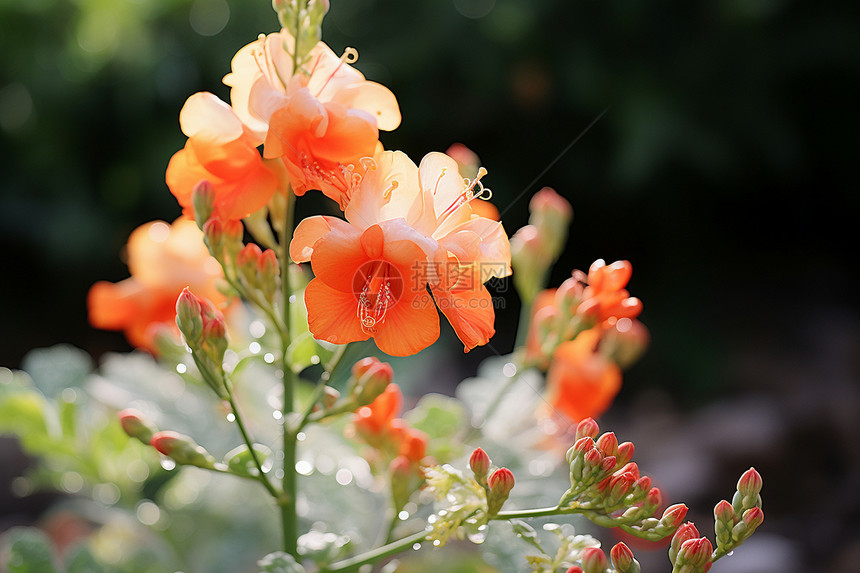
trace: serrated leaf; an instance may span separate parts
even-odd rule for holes
[[[53,559],[53,551],[48,537],[38,529],[32,528],[16,528],[7,533],[7,539],[11,540],[9,547],[7,566],[9,573],[56,573],[57,569]]]
[[[251,452],[246,445],[241,445],[233,449],[224,456],[223,461],[230,469],[233,473],[250,476],[258,476],[258,471]],[[270,448],[262,444],[254,444],[254,450],[264,470],[267,471],[273,466],[272,453]]]
[[[260,573],[306,573],[305,569],[302,565],[298,564],[292,556],[283,552],[275,552],[267,555],[256,563],[261,569]]]

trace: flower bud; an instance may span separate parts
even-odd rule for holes
[[[595,443],[593,439],[587,435],[578,439],[572,447],[568,451],[566,455],[567,462],[571,463],[576,456],[583,456],[590,450],[594,449]]]
[[[582,551],[580,560],[582,567],[584,573],[604,573],[609,564],[606,555],[600,548],[594,547],[588,547]]]
[[[618,440],[613,432],[607,432],[600,436],[596,443],[596,446],[604,456],[616,456],[618,449]]]
[[[682,569],[686,566],[686,570],[695,572],[702,571],[706,571],[710,568],[711,558],[713,548],[710,541],[705,537],[686,540],[681,546],[677,554],[675,562],[677,569],[679,564]]]
[[[580,567],[576,566],[572,566],[564,573],[583,573],[583,571]]]
[[[615,475],[619,475],[629,471],[634,476],[634,480],[639,479],[640,473],[638,466],[635,462],[628,462],[619,469],[615,471]]]
[[[536,227],[532,225],[526,225],[518,230],[510,239],[511,264],[515,270],[514,275],[514,284],[519,295],[525,303],[532,303],[544,285],[547,272],[553,261],[549,256],[545,240]]]
[[[259,288],[258,271],[259,260],[262,256],[262,252],[259,246],[254,243],[248,243],[237,254],[235,260],[239,275],[248,287],[253,288]]]
[[[576,429],[576,439],[579,440],[584,437],[596,438],[599,433],[599,426],[593,418],[587,417],[579,422]]]
[[[487,478],[488,492],[488,510],[491,516],[498,513],[515,484],[515,480],[511,471],[504,467],[496,470]]]
[[[161,431],[154,434],[151,439],[151,445],[162,454],[171,458],[178,464],[183,465],[190,465],[210,469],[214,467],[215,459],[201,446],[197,444],[188,436],[172,431]]]
[[[675,559],[683,543],[691,539],[698,538],[700,535],[695,525],[691,522],[687,522],[680,526],[676,531],[672,538],[669,550],[669,556],[670,562],[675,563]]]
[[[639,573],[641,568],[638,562],[636,561],[632,552],[628,546],[621,541],[611,548],[610,555],[612,563],[618,573]]]
[[[764,518],[763,512],[761,508],[752,508],[743,513],[742,519],[743,521],[750,530],[750,533],[762,523]]]
[[[244,228],[240,220],[228,220],[222,222],[223,236],[223,243],[225,251],[230,259],[234,259],[243,246]]]
[[[628,441],[623,443],[619,444],[616,455],[617,461],[618,464],[623,465],[627,464],[632,458],[634,453],[635,447],[633,443]]]
[[[650,493],[651,487],[651,478],[647,476],[640,476],[634,483],[632,488],[637,495],[645,497]]]
[[[137,439],[143,443],[149,445],[153,434],[158,432],[158,428],[150,421],[138,410],[129,408],[119,412],[118,417],[124,432],[129,436]]]
[[[644,506],[651,511],[659,507],[662,502],[662,494],[660,489],[656,487],[652,487],[648,492],[645,497]]]
[[[643,355],[650,342],[650,335],[647,327],[638,320],[624,317],[617,320],[604,334],[604,345],[608,350],[607,354],[609,358],[623,369],[629,368]]]
[[[630,489],[635,480],[634,475],[629,471],[619,475],[615,475],[609,478],[609,485],[608,490],[604,504],[607,507],[618,505]]]
[[[551,262],[555,261],[562,250],[567,237],[569,226],[573,216],[573,211],[570,203],[550,187],[544,187],[533,196],[529,203],[530,217],[528,222],[538,228],[540,234],[547,242],[547,253]]]
[[[278,280],[280,271],[276,254],[272,249],[266,249],[262,254],[258,261],[258,272],[260,279],[260,287],[267,301],[272,302],[279,287]]]
[[[480,484],[487,484],[487,475],[489,471],[491,460],[483,449],[479,447],[473,451],[469,459],[469,465],[475,477],[476,481]]]
[[[714,514],[715,520],[725,522],[734,521],[734,512],[730,503],[726,500],[722,500],[714,507]]]
[[[668,507],[664,512],[660,520],[660,526],[667,527],[673,529],[677,528],[683,521],[686,516],[688,509],[685,504],[675,504]]]
[[[744,473],[739,480],[737,486],[737,491],[744,497],[754,497],[760,494],[763,484],[762,476],[752,467]]]
[[[220,262],[223,262],[224,239],[224,232],[221,220],[216,217],[213,217],[206,221],[202,228],[204,235],[204,241],[211,255]]]
[[[194,187],[191,195],[194,212],[195,221],[198,227],[202,230],[205,224],[210,218],[214,210],[214,204],[215,194],[214,190],[209,182],[205,180],[201,180]]]
[[[374,357],[367,357],[355,363],[352,369],[352,379],[350,383],[350,393],[355,401],[356,408],[371,403],[384,392],[392,381],[394,373],[390,364],[382,362]]]
[[[337,401],[340,397],[340,392],[334,388],[330,386],[325,386],[321,400],[323,407],[327,409],[332,407]]]
[[[184,287],[177,300],[176,307],[176,322],[179,329],[185,338],[187,345],[192,346],[199,342],[202,336],[203,324],[201,313],[202,304],[200,299],[190,291],[188,287]]]

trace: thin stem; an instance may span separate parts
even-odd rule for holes
[[[296,451],[296,433],[290,430],[289,417],[294,408],[294,397],[295,375],[288,356],[288,350],[292,340],[291,333],[291,301],[292,291],[290,277],[290,269],[289,244],[292,237],[295,197],[288,183],[285,187],[287,195],[286,211],[283,228],[279,238],[281,251],[280,255],[282,291],[282,299],[284,331],[282,335],[283,407],[282,411],[283,429],[283,477],[282,488],[284,494],[280,500],[281,514],[283,526],[283,538],[284,550],[298,559],[297,547],[298,527],[296,510],[297,488],[295,467]]]
[[[411,535],[392,542],[375,549],[332,564],[321,569],[321,572],[332,573],[336,573],[352,571],[363,565],[373,563],[392,555],[403,551],[411,547],[416,543],[420,543],[424,541],[427,534],[425,530]]]
[[[333,356],[326,365],[323,373],[320,377],[314,389],[314,391],[299,421],[294,430],[296,434],[302,430],[307,425],[316,405],[323,395],[325,388],[333,373],[340,363],[344,355],[348,345],[342,345],[335,350]]]
[[[270,494],[277,500],[280,496],[280,492],[278,492],[268,479],[263,471],[261,463],[256,452],[253,447],[253,443],[247,431],[231,390],[228,387],[228,400],[236,422],[242,436],[249,450],[251,456],[259,473],[258,479],[265,487]]]
[[[541,508],[535,509],[503,511],[489,517],[490,520],[504,520],[530,518],[543,517],[581,512],[580,508],[567,508],[563,509],[556,506],[554,507]]]
[[[520,313],[515,342],[515,349],[526,345],[528,334],[530,328],[531,316],[533,302],[528,302],[522,300]]]

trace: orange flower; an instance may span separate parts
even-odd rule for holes
[[[201,295],[217,303],[223,302],[225,298],[215,287],[215,281],[222,276],[220,266],[209,254],[202,240],[202,235],[194,222],[186,219],[178,219],[171,226],[162,221],[149,222],[131,233],[127,246],[127,263],[132,276],[118,283],[98,282],[91,287],[88,296],[89,321],[94,327],[109,330],[124,330],[127,338],[132,345],[155,352],[154,337],[157,327],[167,327],[178,333],[175,324],[175,306],[177,298],[184,287],[189,286]]]
[[[409,277],[414,288],[409,294],[415,317],[422,316],[419,326],[427,329],[421,346],[404,344],[414,334],[403,332],[396,335],[400,340],[399,352],[414,353],[432,343],[438,334],[438,325],[431,340],[429,326],[433,312],[433,300],[455,329],[466,351],[487,342],[494,333],[494,311],[491,297],[483,283],[494,276],[501,277],[510,274],[510,248],[502,224],[473,214],[469,203],[483,191],[478,181],[464,181],[458,174],[456,163],[444,154],[429,154],[418,167],[401,152],[382,152],[376,156],[358,185],[345,212],[347,222],[325,217],[310,217],[298,226],[291,245],[291,256],[296,263],[310,260],[318,278],[316,254],[321,248],[332,248],[323,240],[333,232],[353,237],[379,226],[397,229],[404,236],[411,236],[423,253],[413,250],[412,268]],[[338,258],[337,273],[354,272],[355,264],[346,264],[343,253],[348,252],[342,247],[329,256]],[[313,299],[306,293],[309,315],[316,315],[323,311],[322,301]],[[317,337],[329,335],[332,319],[326,319],[325,329],[311,329]],[[371,325],[381,333],[380,324],[390,319],[383,314]],[[426,285],[430,287],[434,299],[423,292]],[[373,331],[376,341],[380,344],[380,336]]]
[[[595,318],[598,321],[604,321],[613,317],[617,319],[624,318],[634,318],[642,312],[642,303],[638,298],[630,297],[628,291],[624,288],[629,281],[632,274],[632,265],[627,261],[617,261],[607,266],[603,259],[598,259],[590,267],[586,281],[587,285],[582,294],[582,301],[577,309],[578,314]]]
[[[319,42],[311,51],[302,73],[295,73],[290,53],[294,44],[292,36],[284,29],[244,46],[232,60],[232,72],[223,79],[231,88],[231,102],[239,118],[265,144],[266,158],[283,158],[295,193],[302,196],[308,189],[319,189],[344,207],[354,184],[353,173],[362,158],[373,156],[378,144],[378,130],[393,130],[400,124],[400,113],[395,96],[384,86],[368,80],[350,65],[358,55],[350,48],[339,59],[326,44]]]
[[[180,113],[180,123],[182,130],[189,138],[184,148],[175,154],[170,160],[166,174],[167,185],[182,207],[184,215],[193,219],[192,190],[202,179],[210,183],[214,192],[214,215],[224,220],[237,220],[247,216],[266,205],[277,187],[277,178],[265,165],[256,147],[259,143],[250,131],[245,128],[229,106],[210,93],[200,92],[189,97]]]
[[[607,410],[621,386],[622,377],[619,367],[602,356],[596,349],[603,329],[598,327],[581,333],[572,341],[563,342],[556,348],[547,377],[547,401],[554,410],[576,421],[589,417],[597,417]]]
[[[316,277],[306,286],[305,295],[310,330],[316,338],[338,344],[374,338],[378,347],[389,355],[402,356],[414,354],[433,343],[439,336],[439,320],[434,307],[426,302],[427,268],[428,253],[434,253],[435,245],[400,220],[387,221],[361,230],[345,222],[332,218],[314,217],[302,222],[297,229],[291,245],[291,257],[298,262],[310,260]],[[314,240],[317,233],[323,233],[321,238]]]
[[[371,404],[359,408],[354,417],[353,422],[357,433],[363,437],[366,441],[371,442],[389,430],[392,422],[402,409],[403,396],[398,384],[391,383],[386,388]]]

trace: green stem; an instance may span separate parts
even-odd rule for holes
[[[296,449],[296,433],[291,431],[289,420],[294,408],[294,397],[295,375],[288,356],[288,349],[291,343],[291,301],[292,291],[290,277],[290,269],[289,244],[292,239],[295,197],[289,185],[286,186],[287,200],[284,227],[280,236],[282,297],[284,331],[282,337],[283,406],[282,412],[283,428],[283,462],[282,469],[283,477],[282,488],[284,494],[280,501],[281,515],[283,527],[283,537],[284,551],[298,559],[297,546],[298,529],[296,508],[297,490],[297,476],[295,471]]]
[[[544,517],[558,515],[577,513],[581,511],[579,508],[568,508],[562,509],[557,506],[553,507],[541,508],[536,509],[520,510],[503,511],[489,517],[490,520],[505,520]]]
[[[524,347],[526,343],[530,326],[532,309],[533,303],[522,300],[521,307],[515,342],[515,348]]]
[[[380,560],[405,550],[411,547],[416,543],[420,543],[424,541],[427,534],[424,530],[401,539],[392,542],[375,549],[332,564],[321,569],[321,572],[332,573],[343,573],[357,569],[362,565],[374,563]]]
[[[253,443],[247,431],[240,413],[235,401],[232,390],[228,387],[228,400],[237,425],[254,462],[259,474],[257,479],[261,482],[270,494],[276,499],[280,498],[280,494],[271,483],[263,471],[262,465],[256,452],[253,447]]]
[[[293,430],[297,435],[308,423],[315,406],[321,398],[330,379],[332,374],[339,364],[344,355],[348,345],[342,345],[336,349],[330,361],[326,364],[324,373],[320,376],[313,393],[301,417],[299,422]]]

